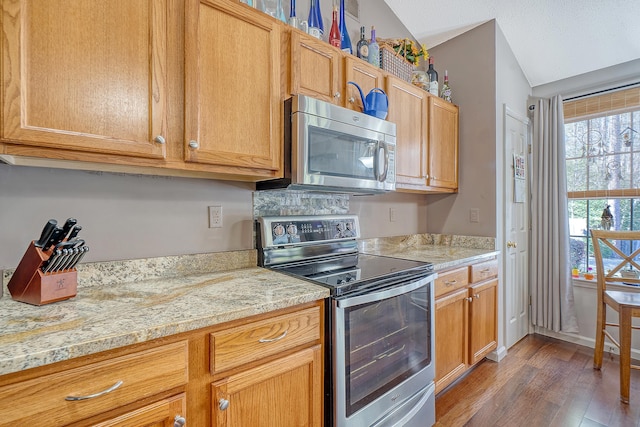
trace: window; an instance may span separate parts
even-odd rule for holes
[[[595,267],[589,229],[610,227],[614,230],[640,230],[640,89],[636,88],[581,100],[565,102],[565,138],[570,238],[570,253],[572,265],[584,271]],[[606,222],[609,211],[611,215],[611,223]],[[630,248],[622,248],[625,253],[630,253]]]

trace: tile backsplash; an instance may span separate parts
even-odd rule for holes
[[[257,191],[253,193],[253,213],[254,219],[264,216],[318,215],[345,214],[349,212],[349,194],[331,193],[310,192],[290,190],[268,190],[266,191]]]

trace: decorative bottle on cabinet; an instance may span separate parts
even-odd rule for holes
[[[311,0],[311,4],[309,13],[308,24],[308,28],[309,34],[319,39],[321,39],[324,32],[324,28],[321,15],[319,1],[321,0]]]
[[[428,76],[430,81],[429,90],[430,93],[436,96],[439,96],[438,77],[437,71],[434,68],[434,62],[433,57],[429,57],[429,67],[427,71]]]
[[[296,0],[291,0],[290,3],[290,12],[288,22],[289,25],[295,28],[299,28],[299,23],[298,19],[296,15]]]
[[[451,93],[452,95],[451,87],[450,89],[448,78],[448,72],[449,71],[445,70],[444,79],[442,88],[441,93],[441,98],[449,102],[452,102]]]
[[[348,32],[345,19],[345,0],[340,0],[340,18],[339,29],[341,36],[341,43],[340,47],[342,51],[351,54],[353,53],[351,41]]]
[[[360,39],[357,44],[356,50],[358,58],[368,61],[369,53],[369,44],[365,36],[365,28],[363,25],[360,29]]]
[[[371,39],[369,43],[368,50],[369,51],[368,62],[375,66],[379,68],[380,66],[380,53],[379,46],[376,40],[375,28],[373,25],[371,28]]]
[[[335,47],[340,48],[341,44],[341,36],[338,24],[338,11],[336,6],[334,4],[332,14],[332,23],[331,28],[329,34],[329,44]]]

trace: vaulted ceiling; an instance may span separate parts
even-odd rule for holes
[[[384,0],[417,40],[431,48],[492,19],[496,20],[532,87],[560,80],[640,58],[640,0],[418,0]]]

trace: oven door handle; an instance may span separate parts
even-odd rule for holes
[[[382,290],[377,292],[367,293],[355,296],[346,296],[337,300],[337,307],[341,308],[345,308],[367,303],[383,300],[402,295],[413,291],[428,284],[429,282],[433,282],[438,275],[435,273],[426,277],[410,283]]]

